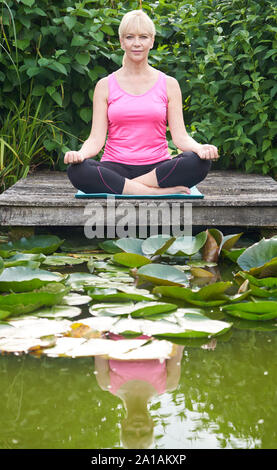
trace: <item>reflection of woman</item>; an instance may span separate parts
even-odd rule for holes
[[[119,70],[98,81],[94,90],[92,127],[90,135],[79,151],[68,151],[63,159],[66,164],[71,164],[68,168],[68,176],[74,186],[85,192],[98,192],[126,194],[149,194],[188,193],[190,188],[205,178],[210,167],[211,160],[218,158],[217,148],[212,145],[198,143],[187,134],[183,120],[181,91],[177,80],[150,66],[148,62],[148,55],[154,44],[155,28],[151,19],[140,9],[128,13],[123,17],[119,29],[121,47],[125,53],[123,65]],[[175,158],[170,157],[166,136],[167,124],[171,133],[173,142],[182,153]],[[91,159],[99,154],[105,144],[105,150],[100,162]],[[107,131],[109,137],[105,143]]]
[[[148,448],[151,444],[153,440],[154,424],[147,407],[150,400],[156,395],[175,390],[179,382],[180,374],[181,359],[183,351],[183,346],[177,346],[175,355],[171,358],[161,362],[157,360],[126,361],[114,360],[109,360],[96,356],[95,361],[96,378],[100,387],[119,397],[123,402],[127,413],[126,417],[121,424],[121,437],[124,447],[136,449],[137,448]]]

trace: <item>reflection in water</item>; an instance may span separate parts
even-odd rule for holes
[[[137,449],[149,448],[153,442],[154,434],[154,422],[149,413],[148,406],[152,398],[166,392],[175,390],[179,382],[181,366],[181,359],[184,346],[176,346],[176,353],[170,359],[164,360],[153,359],[134,361],[108,360],[99,356],[95,358],[95,366],[97,382],[102,389],[106,390],[120,398],[124,404],[126,412],[126,416],[121,423],[121,438],[124,448]]]

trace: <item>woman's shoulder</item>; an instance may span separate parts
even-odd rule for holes
[[[95,86],[94,93],[96,93],[102,96],[108,97],[108,76],[104,77],[99,80],[98,81]]]
[[[180,88],[178,80],[174,77],[167,75],[166,76],[166,81],[167,95],[169,99],[170,99],[180,93]]]

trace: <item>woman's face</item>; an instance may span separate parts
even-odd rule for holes
[[[127,33],[120,38],[121,47],[125,52],[127,56],[133,60],[139,61],[143,59],[148,56],[149,50],[153,47],[154,41],[153,36],[148,33],[133,33],[129,32],[131,33]]]

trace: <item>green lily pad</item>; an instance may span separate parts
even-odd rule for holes
[[[50,254],[56,251],[62,244],[64,240],[62,240],[58,237],[53,235],[35,235],[27,238],[23,237],[18,240],[4,244],[1,244],[0,251],[0,256],[9,257],[11,252],[18,251],[25,253],[37,253]]]
[[[86,285],[94,286],[97,281],[99,282],[99,277],[93,274],[82,272],[78,272],[80,273],[71,273],[67,278],[65,282],[66,285],[70,285],[72,290],[77,289],[81,289]]]
[[[128,253],[132,253],[140,255],[143,255],[142,246],[142,242],[143,244],[144,240],[136,238],[129,237],[127,238],[123,238],[115,241],[114,244],[123,251]]]
[[[163,285],[183,285],[188,284],[189,279],[189,275],[174,267],[169,265],[157,264],[152,263],[141,267],[136,271],[136,276],[141,280],[150,282],[154,284]]]
[[[1,274],[4,268],[4,262],[2,258],[0,256],[0,274]]]
[[[80,315],[82,312],[81,308],[75,306],[55,305],[49,308],[38,309],[35,313],[36,316],[42,318],[73,318]]]
[[[122,252],[122,249],[118,246],[116,245],[114,240],[104,240],[106,241],[99,242],[98,246],[103,250],[108,253],[112,253],[111,254]]]
[[[40,253],[16,253],[16,254],[6,259],[5,258],[4,264],[5,268],[22,265],[25,266],[32,267],[31,263],[35,263],[39,265],[44,261],[46,257],[44,254]]]
[[[176,256],[191,256],[197,253],[204,245],[206,241],[207,237],[207,233],[204,231],[198,234],[194,237],[186,236],[178,237],[167,250],[168,254]]]
[[[194,305],[204,306],[216,306],[221,305],[225,303],[230,299],[225,295],[225,291],[232,286],[232,282],[217,282],[203,287],[196,291],[186,287],[164,286],[155,287],[153,290],[153,294],[159,294],[165,297],[181,299],[185,301]]]
[[[249,271],[254,268],[260,268],[256,273],[261,277],[269,277],[270,267],[273,274],[277,274],[277,238],[273,237],[270,239],[266,239],[264,238],[258,242],[245,249],[245,251],[238,257],[237,262],[241,269],[245,271]],[[265,269],[267,273],[265,276]],[[252,271],[253,274],[256,271]]]
[[[202,315],[192,313],[187,315],[177,323],[170,322],[165,319],[158,322],[152,321],[149,319],[121,319],[113,324],[110,328],[110,331],[116,334],[125,334],[130,333],[138,335],[146,335],[150,337],[163,338],[188,338],[211,337],[223,334],[232,328],[232,323],[228,323],[224,321],[212,320]]]
[[[5,295],[0,295],[0,309],[9,312],[9,316],[20,315],[32,312],[43,306],[52,306],[61,302],[64,297],[70,290],[70,288],[66,287],[61,283],[48,283],[48,284],[36,290],[28,292],[17,293],[13,293]],[[5,318],[8,316],[3,316],[2,317],[0,313],[0,318]]]
[[[132,286],[127,287],[115,288],[102,288],[98,287],[86,288],[87,293],[93,300],[115,301],[113,300],[121,299],[121,301],[131,301],[129,300],[140,301],[145,300],[147,301],[152,300],[156,300],[156,296],[150,293],[146,290],[138,289]]]
[[[122,252],[120,253],[114,254],[113,259],[115,262],[131,268],[143,266],[143,265],[151,263],[151,260],[140,254]]]
[[[238,258],[243,254],[246,248],[233,248],[235,249],[228,250],[222,249],[221,251],[224,258],[226,258],[235,263],[237,263]]]
[[[60,255],[58,254],[52,254],[54,255],[50,255],[46,256],[42,263],[43,264],[51,266],[55,266],[74,265],[81,264],[87,262],[87,258],[76,257]]]
[[[167,251],[172,244],[175,240],[176,238],[169,235],[153,235],[144,240],[141,246],[142,250],[145,255],[155,256],[160,255]]]
[[[177,306],[174,304],[153,301],[149,302],[145,301],[141,301],[134,304],[111,306],[111,307],[107,306],[101,310],[101,308],[97,309],[97,315],[112,316],[116,316],[129,315],[133,317],[142,317],[164,313],[172,312],[172,311],[177,309]],[[91,313],[95,312],[95,308],[93,305],[90,310]]]
[[[46,284],[50,282],[61,282],[65,277],[56,273],[52,273],[48,271],[39,269],[31,269],[27,267],[23,266],[14,266],[16,267],[5,268],[0,276],[0,291],[5,292],[11,290],[15,292],[22,292],[37,289]]]
[[[269,320],[277,318],[277,301],[260,300],[253,302],[243,302],[229,305],[225,305],[221,308],[228,314],[233,316],[248,320]]]

